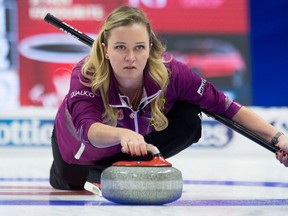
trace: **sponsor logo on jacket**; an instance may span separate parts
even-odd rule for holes
[[[71,94],[71,98],[75,97],[76,96],[84,96],[88,97],[93,98],[95,97],[94,93],[93,93],[89,91],[83,90],[79,90],[77,91],[73,91]]]

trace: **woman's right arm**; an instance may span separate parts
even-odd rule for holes
[[[69,111],[72,117],[72,120],[77,131],[79,133],[78,136],[85,140],[90,142],[93,145],[98,148],[105,148],[121,144],[122,148],[122,151],[135,156],[147,155],[146,144],[143,136],[131,130],[124,128],[114,127],[101,123],[102,119],[103,107],[101,98],[93,93],[92,92],[90,87],[85,86],[80,82],[79,77],[84,78],[81,74],[82,63],[81,62],[73,68],[72,76],[68,98],[68,103]]]
[[[91,144],[98,148],[104,148],[112,146],[117,145],[120,143],[122,147],[122,151],[133,156],[146,156],[147,154],[146,143],[143,136],[129,129],[110,126],[102,123],[96,122],[98,123],[93,123],[90,127],[88,131],[88,138]]]

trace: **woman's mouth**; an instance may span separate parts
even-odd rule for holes
[[[136,67],[132,66],[126,66],[128,67],[124,67],[124,69],[129,69],[127,70],[136,69]]]

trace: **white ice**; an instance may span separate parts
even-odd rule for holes
[[[262,215],[286,215],[288,208],[288,170],[276,160],[274,154],[244,138],[237,143],[245,150],[238,151],[238,147],[228,147],[220,149],[209,149],[192,147],[172,158],[167,159],[176,168],[181,170],[184,180],[183,193],[180,199],[172,203],[161,206],[123,206],[114,204],[101,197],[83,193],[75,194],[52,189],[48,183],[49,172],[52,156],[50,147],[23,148],[5,147],[0,148],[0,216],[81,216],[99,215],[103,216],[114,215],[120,216],[135,215],[156,216],[207,215],[219,216]]]

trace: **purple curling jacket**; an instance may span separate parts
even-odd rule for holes
[[[73,69],[70,85],[70,89],[58,111],[55,120],[55,127],[58,146],[63,159],[68,163],[79,164],[92,164],[99,160],[113,155],[121,151],[121,144],[103,148],[96,147],[91,144],[88,139],[88,130],[91,125],[96,122],[102,122],[102,115],[104,111],[104,106],[100,94],[94,94],[89,87],[83,85],[78,79],[82,77],[81,70],[84,61],[82,60]],[[171,72],[169,84],[164,95],[166,100],[165,109],[167,113],[177,100],[186,101],[195,104],[211,113],[221,114],[231,119],[240,108],[242,106],[233,101],[215,88],[212,84],[200,77],[184,64],[174,59],[169,62],[166,65],[167,69]],[[129,128],[143,135],[146,135],[154,130],[150,123],[151,111],[150,104],[161,92],[160,88],[148,74],[147,71],[144,71],[144,90],[143,97],[140,103],[137,111],[133,111],[129,105],[128,98],[120,93],[117,82],[112,72],[110,78],[110,85],[108,94],[110,106],[118,108],[117,118],[117,127]]]

